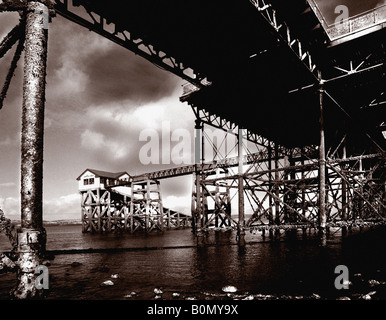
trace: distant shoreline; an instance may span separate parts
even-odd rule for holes
[[[48,226],[48,225],[52,226],[57,225],[80,225],[82,224],[80,220],[74,220],[68,219],[70,220],[61,220],[43,221],[43,226]],[[21,223],[20,220],[13,220],[10,222],[16,226],[20,226]]]

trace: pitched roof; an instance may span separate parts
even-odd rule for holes
[[[104,178],[117,179],[121,176],[125,174],[129,175],[130,176],[126,171],[120,172],[115,173],[111,172],[104,171],[92,169],[87,169],[76,179],[79,180],[80,180],[81,176],[86,172],[89,171],[95,174],[96,176]]]

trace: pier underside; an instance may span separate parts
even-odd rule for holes
[[[181,101],[190,105],[196,117],[196,163],[190,166],[142,175],[120,183],[132,189],[130,197],[117,194],[112,185],[108,191],[97,190],[84,192],[82,203],[83,231],[143,230],[149,232],[173,225],[180,226],[181,221],[163,208],[159,190],[159,180],[171,176],[189,174],[193,176],[191,211],[192,226],[200,245],[205,234],[211,230],[236,229],[240,246],[245,244],[245,231],[316,228],[323,236],[330,226],[346,227],[385,223],[385,121],[384,117],[386,74],[385,66],[386,50],[385,5],[355,17],[349,17],[331,26],[326,24],[317,7],[318,0],[241,0],[229,1],[133,0],[129,1],[75,0],[0,0],[0,11],[14,11],[20,14],[20,24],[11,30],[0,43],[0,59],[13,47],[17,46],[0,95],[1,109],[20,56],[24,49],[24,72],[21,171],[21,228],[18,232],[15,247],[18,269],[18,286],[13,294],[16,298],[23,299],[40,295],[35,286],[35,270],[42,262],[46,241],[42,213],[43,154],[44,118],[48,24],[55,15],[60,15],[93,31],[187,81]],[[205,142],[217,150],[221,146],[203,136],[205,126],[217,128],[237,137],[233,150],[237,150],[236,160],[229,159],[229,154],[215,152],[213,159],[204,154]],[[152,198],[152,187],[156,187],[158,197]]]

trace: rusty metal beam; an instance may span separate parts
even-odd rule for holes
[[[23,30],[22,25],[20,24],[16,26],[3,38],[3,39],[0,43],[0,58],[2,58],[12,47],[17,41],[20,37]]]
[[[0,93],[0,110],[2,109],[6,96],[17,66],[17,64],[24,48],[24,37],[21,37],[18,44],[17,48],[11,63],[10,68],[6,77],[4,85],[2,90]]]

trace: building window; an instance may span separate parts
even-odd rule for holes
[[[88,178],[87,180],[87,178],[83,180],[83,184],[86,185],[90,185],[94,184],[94,178]]]

